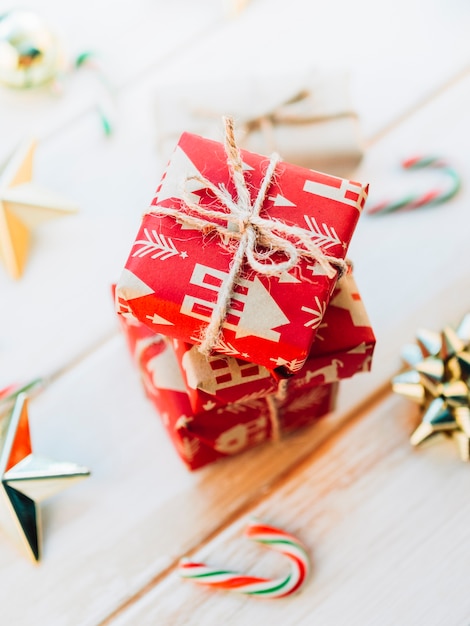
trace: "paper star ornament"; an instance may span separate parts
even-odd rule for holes
[[[23,273],[31,244],[31,231],[39,224],[44,221],[76,212],[76,207],[54,193],[42,189],[31,182],[35,143],[31,141],[23,143],[0,170],[0,257],[10,275],[17,280]]]
[[[417,345],[404,346],[403,359],[412,368],[394,377],[392,384],[394,391],[418,403],[423,409],[422,421],[413,433],[410,440],[413,446],[418,446],[430,440],[437,439],[437,435],[446,435],[452,437],[457,446],[461,458],[465,461],[470,461],[470,312],[464,318],[456,330],[446,327],[440,334],[425,330],[419,331],[417,335]]]
[[[17,544],[25,552],[36,562],[41,558],[41,528],[40,511],[38,505],[41,501],[56,494],[73,483],[89,476],[89,469],[70,463],[53,461],[35,456],[32,451],[29,427],[28,412],[26,395],[21,393],[17,398],[13,409],[0,423],[0,475],[1,479],[0,496],[0,526]]]

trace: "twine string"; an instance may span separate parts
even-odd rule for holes
[[[240,243],[231,263],[229,272],[218,293],[217,301],[209,323],[204,332],[199,350],[203,354],[208,355],[217,341],[224,320],[227,315],[236,278],[240,274],[243,261],[246,255],[249,264],[258,272],[260,263],[255,259],[256,236],[252,219],[258,217],[268,188],[271,183],[279,157],[276,153],[272,155],[266,172],[253,205],[243,172],[243,165],[240,151],[235,142],[233,120],[225,117],[226,130],[224,144],[228,165],[231,172],[237,195],[237,202],[230,202],[230,209],[234,217],[238,219],[237,227],[241,235]],[[293,258],[289,258],[284,264],[289,264]]]
[[[223,209],[216,210],[193,203],[187,188],[182,191],[183,208],[152,206],[148,213],[163,216],[170,216],[180,223],[194,227],[206,234],[214,232],[225,242],[234,240],[238,242],[228,272],[219,290],[209,323],[202,332],[199,351],[207,356],[216,345],[229,309],[236,282],[241,273],[244,260],[258,274],[266,276],[279,276],[297,265],[300,257],[309,259],[318,263],[329,278],[333,278],[336,272],[341,276],[347,269],[346,261],[323,253],[320,247],[313,242],[309,231],[297,226],[288,225],[276,219],[260,217],[260,212],[281,158],[276,153],[272,154],[254,202],[252,201],[245,177],[240,149],[236,143],[232,118],[224,118],[225,128],[224,147],[231,176],[236,192],[235,200],[224,185],[216,185],[201,175],[189,177],[185,181],[195,180],[213,193]],[[279,253],[283,254],[284,259],[272,258]],[[219,222],[226,221],[226,227]]]
[[[292,106],[307,99],[312,97],[312,92],[308,89],[302,89],[279,105],[272,109],[260,114],[241,123],[240,128],[245,137],[249,136],[253,132],[259,131],[264,134],[267,145],[271,147],[271,150],[275,151],[275,128],[282,125],[297,126],[319,124],[332,121],[336,119],[353,118],[357,118],[357,113],[351,109],[346,109],[331,113],[317,114],[299,113],[291,111]],[[191,111],[194,116],[208,118],[219,118],[221,113],[207,108],[199,108]],[[241,145],[245,142],[242,138]]]
[[[273,110],[248,120],[242,125],[242,129],[248,137],[253,132],[259,131],[264,135],[267,145],[271,147],[271,150],[275,150],[276,145],[275,138],[275,128],[282,125],[295,126],[318,124],[329,122],[336,119],[353,118],[358,116],[355,112],[351,110],[340,111],[333,113],[317,114],[309,115],[294,113],[290,111],[291,106],[311,97],[312,93],[305,88]]]
[[[266,401],[268,409],[268,414],[269,420],[271,427],[271,440],[275,442],[280,441],[281,437],[281,431],[280,410],[278,402],[274,394],[271,394],[266,397]]]

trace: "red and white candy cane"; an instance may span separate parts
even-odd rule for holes
[[[243,594],[267,598],[281,598],[289,595],[299,590],[307,578],[310,570],[310,562],[306,548],[296,537],[276,527],[256,522],[251,522],[244,533],[249,538],[283,554],[290,560],[291,568],[289,573],[283,577],[271,579],[245,575],[227,569],[210,567],[203,563],[192,562],[188,560],[182,560],[179,566],[179,573],[181,577],[215,589],[222,589]]]
[[[428,167],[438,169],[445,173],[450,182],[445,188],[435,187],[424,193],[416,194],[409,194],[393,201],[383,201],[379,203],[367,210],[368,215],[388,213],[399,210],[409,210],[421,207],[438,205],[448,201],[459,191],[461,184],[461,180],[456,170],[443,160],[435,157],[421,157],[409,158],[402,163],[402,167],[407,170],[420,169]]]
[[[15,383],[7,386],[7,387],[0,389],[0,405],[10,403],[14,401],[20,393],[27,393],[40,388],[44,381],[41,379],[37,378],[25,384],[19,384]]]

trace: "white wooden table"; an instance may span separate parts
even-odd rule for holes
[[[34,134],[39,138],[34,181],[67,196],[81,207],[77,215],[38,228],[24,279],[16,283],[0,270],[0,386],[60,371],[53,383],[30,403],[33,444],[38,454],[90,466],[92,477],[43,504],[44,548],[42,563],[34,567],[0,534],[0,623],[18,626],[111,626],[251,624],[469,626],[470,610],[468,549],[470,542],[470,468],[459,460],[451,443],[413,451],[407,440],[418,418],[416,406],[390,393],[389,378],[400,369],[400,348],[420,326],[435,329],[457,323],[470,306],[470,190],[470,48],[468,42],[470,7],[462,0],[397,0],[388,7],[373,1],[254,0],[237,19],[228,19],[224,4],[214,0],[140,0],[63,2],[40,0],[33,7],[61,27],[72,54],[89,48],[100,51],[117,94],[116,133],[105,139],[95,110],[96,86],[91,75],[76,76],[59,99],[45,92],[0,91],[0,157],[4,158],[22,137]],[[151,405],[144,397],[112,310],[109,285],[117,279],[140,220],[164,166],[157,152],[154,107],[157,91],[193,75],[267,73],[315,64],[322,68],[341,66],[351,70],[354,100],[366,142],[366,156],[354,178],[371,183],[372,200],[397,192],[392,185],[412,186],[413,176],[395,174],[401,158],[419,153],[446,156],[464,176],[461,194],[443,207],[380,218],[362,217],[350,250],[358,283],[378,340],[373,372],[342,383],[337,411],[312,429],[191,474],[177,458]],[[264,575],[282,569],[284,562],[246,542],[240,534],[251,514],[294,532],[313,550],[313,574],[302,594],[280,601],[260,601],[208,591],[180,580],[174,570],[184,554]],[[25,6],[14,0],[6,8]]]

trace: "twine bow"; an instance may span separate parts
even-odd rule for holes
[[[319,124],[333,120],[349,117],[358,117],[354,111],[339,111],[335,113],[315,114],[306,114],[294,113],[290,110],[291,106],[308,99],[312,96],[311,90],[303,89],[280,105],[271,111],[262,114],[256,117],[247,120],[241,125],[241,129],[244,133],[246,137],[252,133],[258,131],[264,134],[267,143],[272,151],[275,149],[275,143],[274,128],[281,125],[298,126],[302,125]]]
[[[150,208],[149,214],[170,216],[180,222],[200,230],[204,233],[214,232],[225,241],[238,241],[228,274],[222,284],[209,323],[203,332],[198,350],[203,354],[208,355],[217,343],[224,322],[228,312],[233,291],[245,261],[256,273],[267,276],[279,276],[296,266],[301,258],[308,258],[318,263],[328,277],[333,278],[337,270],[340,275],[348,268],[345,260],[324,254],[319,246],[313,242],[308,231],[300,227],[288,225],[274,218],[264,218],[259,215],[269,187],[274,179],[276,167],[280,160],[279,154],[272,154],[255,201],[252,202],[245,178],[240,150],[235,141],[233,119],[224,117],[225,129],[224,146],[227,158],[227,162],[236,190],[236,201],[223,185],[217,186],[203,176],[195,176],[185,179],[197,181],[212,192],[224,208],[228,209],[229,213],[219,210],[209,209],[193,202],[187,190],[182,191],[186,210],[159,206]],[[282,252],[285,260],[272,258]],[[227,221],[227,226],[220,225],[220,220]]]
[[[239,143],[243,147],[251,133],[259,132],[263,134],[266,142],[267,151],[276,151],[275,127],[280,126],[297,126],[319,124],[337,119],[348,118],[357,118],[357,113],[352,110],[342,110],[332,113],[319,114],[295,111],[295,105],[306,101],[313,96],[311,89],[302,89],[272,109],[241,122],[239,127],[241,132]],[[192,109],[192,114],[198,117],[215,119],[221,117],[219,112],[204,108]]]

